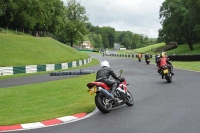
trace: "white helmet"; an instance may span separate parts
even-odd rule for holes
[[[107,66],[105,67],[110,67],[109,62],[105,60],[103,61],[101,61],[101,67]]]

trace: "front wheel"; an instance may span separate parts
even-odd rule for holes
[[[111,111],[112,107],[112,103],[110,102],[108,102],[108,100],[105,95],[104,95],[100,93],[98,93],[95,97],[95,103],[98,109],[103,113],[109,113]]]
[[[134,102],[134,99],[131,93],[127,90],[127,93],[125,95],[126,104],[129,106],[133,106]]]

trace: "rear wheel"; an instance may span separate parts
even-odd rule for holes
[[[165,77],[168,83],[171,83],[172,79],[171,75],[168,73],[167,74],[166,72]]]
[[[110,100],[106,98],[106,96],[100,93],[98,93],[95,97],[95,103],[98,109],[103,113],[109,113],[111,111],[112,107],[112,103],[111,102],[107,102]]]
[[[129,106],[132,106],[134,104],[134,100],[132,95],[128,90],[127,93],[125,95],[126,104]]]

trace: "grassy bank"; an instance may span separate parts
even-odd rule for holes
[[[127,53],[131,54],[136,53],[143,53],[143,54],[147,53],[147,52],[151,54],[155,52],[153,51],[158,48],[162,47],[166,45],[165,43],[157,43],[159,44],[155,44],[141,48],[136,49],[132,50],[119,51],[117,52],[123,54]]]
[[[1,50],[0,55],[0,67],[7,66],[19,66],[30,65],[51,64],[55,64],[60,63],[69,62],[82,59],[85,59],[89,57],[87,54],[80,52],[75,49],[70,47],[70,46],[63,44],[51,38],[47,37],[37,37],[18,35],[14,35],[0,34],[0,46]]]
[[[178,45],[178,48],[167,51],[165,52],[169,55],[176,54],[176,55],[181,54],[179,55],[186,54],[200,54],[200,43],[197,43],[193,44],[193,46],[194,50],[190,50],[188,44],[186,44]],[[132,50],[118,51],[119,53],[124,54],[131,53],[129,54],[138,53],[145,53],[143,54],[148,53],[154,55],[158,54],[153,51],[156,49],[162,47],[166,45],[165,43],[159,43],[157,44],[156,44],[145,47]]]

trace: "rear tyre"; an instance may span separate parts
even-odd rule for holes
[[[134,102],[134,99],[132,95],[128,90],[127,93],[125,95],[126,104],[129,106],[133,106]]]
[[[110,102],[108,102],[108,100],[105,95],[104,95],[100,93],[98,93],[95,97],[95,103],[98,109],[103,113],[109,113],[111,111],[112,107],[112,103]]]
[[[172,79],[172,78],[168,72],[167,74],[166,72],[165,77],[168,83],[171,83]]]

